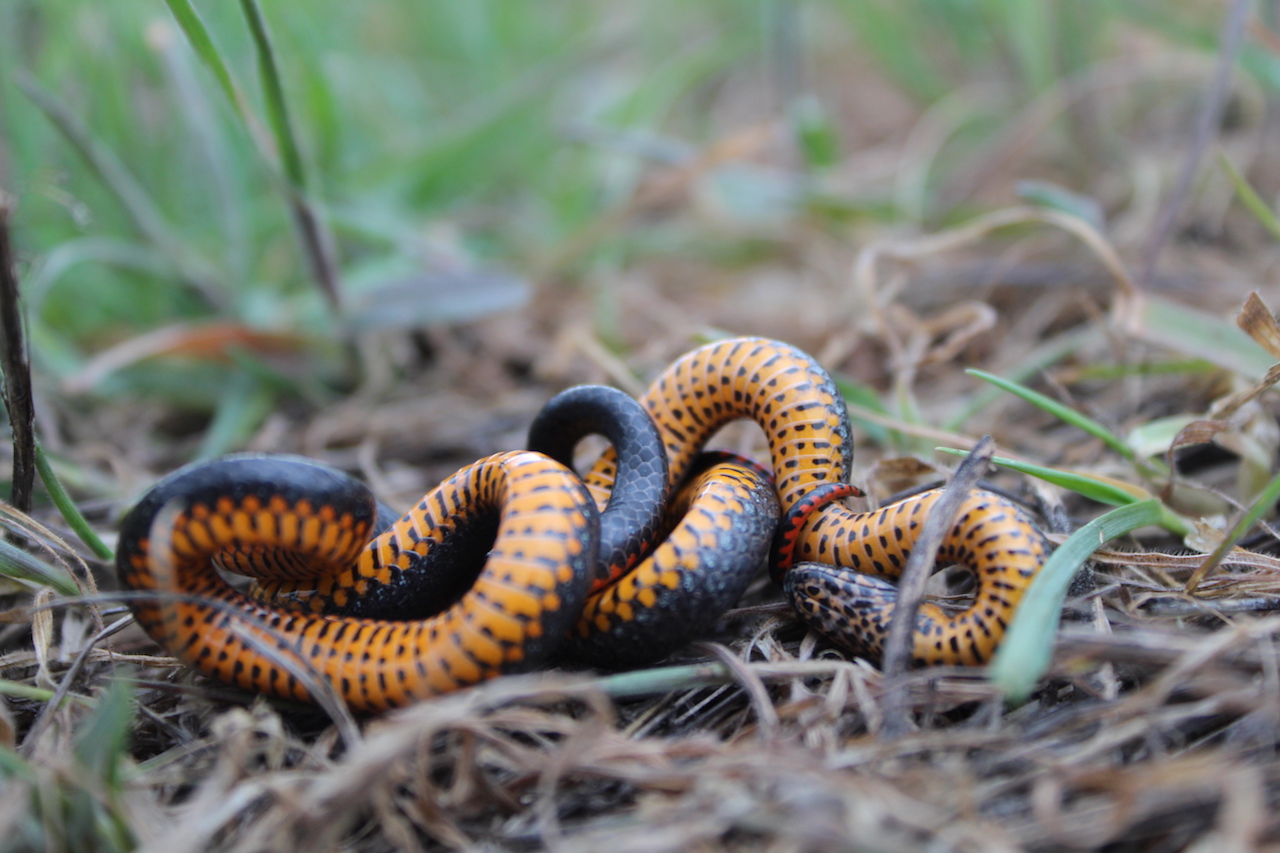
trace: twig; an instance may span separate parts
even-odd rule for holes
[[[1280,610],[1280,599],[1269,597],[1248,597],[1218,602],[1205,601],[1200,599],[1187,599],[1169,597],[1148,599],[1141,606],[1141,612],[1152,616],[1175,617],[1217,616],[1225,621],[1225,614],[1257,612],[1266,612]]]
[[[1234,549],[1236,544],[1275,503],[1280,497],[1280,472],[1272,477],[1247,511],[1234,525],[1213,550],[1196,569],[1185,584],[1184,592],[1189,595],[1194,593],[1203,579],[1218,569],[1229,553]]]
[[[987,468],[994,450],[994,442],[989,435],[983,437],[960,465],[941,498],[928,514],[902,573],[885,649],[883,667],[886,688],[883,704],[885,719],[881,734],[884,739],[892,739],[905,733],[908,729],[906,693],[903,676],[910,661],[918,609],[939,548],[951,528],[955,513],[968,494],[978,483]]]
[[[1181,210],[1212,138],[1220,124],[1227,102],[1228,89],[1252,5],[1251,0],[1234,0],[1225,19],[1219,39],[1220,49],[1214,75],[1193,129],[1190,143],[1177,184],[1162,210],[1144,251],[1136,281],[1139,287],[1146,287],[1154,274],[1159,256],[1171,233],[1178,214]]]
[[[760,733],[767,738],[776,734],[781,723],[762,680],[744,661],[737,657],[726,647],[717,643],[701,642],[694,645],[698,650],[715,658],[728,670],[731,676],[746,690],[756,714]]]
[[[26,735],[20,748],[20,754],[28,758],[32,757],[44,732],[52,721],[56,710],[60,708],[92,653],[100,642],[133,623],[133,615],[128,615],[103,628],[85,645],[61,680],[55,692],[44,705]]]
[[[3,372],[3,395],[11,426],[14,456],[11,503],[22,512],[30,512],[36,467],[35,458],[34,415],[30,367],[25,339],[17,276],[9,234],[10,204],[6,195],[0,190],[0,368]]]

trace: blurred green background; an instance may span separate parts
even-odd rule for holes
[[[212,410],[238,405],[247,424],[279,394],[353,382],[350,364],[334,344],[360,332],[456,321],[520,303],[532,288],[576,288],[601,263],[620,268],[682,254],[731,264],[786,250],[794,228],[818,229],[849,241],[853,223],[910,227],[947,222],[985,204],[979,196],[944,192],[1019,113],[1093,69],[1146,45],[1213,58],[1223,4],[1132,0],[705,0],[701,3],[492,0],[457,2],[247,2],[4,0],[0,3],[0,184],[14,206],[12,222],[38,371],[78,393],[157,395]],[[644,181],[654,168],[733,160],[733,143],[755,125],[782,126],[792,146],[766,168],[721,169],[715,185],[722,221],[645,216]],[[919,121],[940,119],[947,125],[908,205],[899,185],[843,180],[871,146],[901,146]],[[1091,198],[1107,147],[1091,117],[1066,108],[1052,122],[1060,144],[1054,179]],[[899,121],[860,131],[845,97],[870,81],[891,92]],[[1274,57],[1252,47],[1244,62],[1265,88],[1280,78]],[[281,350],[305,353],[307,370],[282,373],[267,356]],[[230,360],[142,361],[150,353],[205,354],[216,351]],[[321,287],[324,266],[340,291],[336,309]],[[252,36],[255,17],[266,26],[272,50]]]

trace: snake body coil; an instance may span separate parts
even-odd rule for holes
[[[158,483],[125,518],[116,558],[121,582],[130,589],[171,594],[171,600],[136,602],[133,609],[142,628],[171,652],[203,672],[246,689],[296,699],[310,698],[305,686],[281,661],[295,660],[330,681],[354,710],[377,711],[537,665],[558,645],[579,616],[596,559],[598,530],[595,505],[574,473],[539,453],[515,452],[494,455],[462,469],[423,499],[410,522],[394,526],[368,542],[378,510],[371,494],[357,481],[329,468],[297,458],[234,457],[183,469]],[[338,580],[355,572],[393,586],[396,573],[429,573],[433,551],[474,519],[497,517],[495,546],[470,583],[454,582],[452,592],[429,608],[440,612],[410,621],[383,621],[267,607],[235,591],[209,564],[290,579],[315,570]],[[332,593],[335,600],[361,591],[359,582]]]
[[[612,489],[606,494],[593,495],[601,512],[599,569],[592,586],[593,594],[624,575],[640,561],[660,535],[669,495],[668,466],[657,428],[638,402],[614,387],[585,385],[568,389],[552,398],[536,416],[528,431],[527,448],[543,453],[572,468],[574,449],[582,438],[594,434],[607,438],[613,448],[617,469]]]
[[[601,571],[563,653],[571,660],[610,669],[640,666],[660,660],[684,645],[740,597],[747,584],[765,562],[780,510],[767,474],[748,461],[725,454],[702,454],[695,463],[695,472],[667,508],[668,465],[657,427],[639,403],[618,390],[601,386],[577,386],[554,397],[531,424],[527,445],[569,465],[576,445],[586,434],[601,434],[610,440],[613,449],[608,488],[593,492],[601,512]]]
[[[675,512],[664,522],[668,471],[657,431],[639,403],[612,389],[585,386],[566,393],[536,422],[531,439],[566,457],[581,436],[600,431],[618,448],[617,484],[602,513],[571,470],[540,452],[501,453],[459,471],[390,525],[364,485],[333,469],[296,457],[236,456],[180,470],[157,484],[129,514],[123,525],[117,561],[122,582],[128,588],[165,594],[175,601],[135,603],[138,620],[152,637],[201,671],[249,689],[300,700],[309,694],[295,670],[308,668],[328,680],[356,710],[379,710],[540,664],[561,646],[572,660],[613,668],[649,663],[673,652],[736,600],[764,560],[779,511],[767,476],[744,462],[715,458],[678,499]],[[212,569],[214,565],[258,579],[247,595],[236,591]],[[649,548],[665,532],[666,542]]]
[[[754,420],[766,434],[783,517],[774,550],[781,563],[774,570],[779,579],[788,574],[794,558],[826,564],[815,569],[807,565],[783,586],[797,611],[840,644],[870,656],[878,655],[896,598],[896,588],[875,578],[896,579],[904,566],[924,514],[937,496],[936,491],[875,512],[855,512],[829,499],[846,494],[852,451],[851,434],[843,400],[828,374],[807,354],[786,344],[762,338],[736,338],[706,345],[683,356],[658,378],[641,400],[662,433],[673,484],[681,481],[699,450],[725,424],[740,417]],[[1044,560],[1044,539],[1016,504],[980,490],[967,497],[939,557],[967,565],[975,574],[978,586],[972,606],[952,616],[935,607],[922,608],[917,620],[915,660],[927,664],[979,664],[989,659],[1025,589]],[[610,463],[604,459],[592,473],[607,484]]]
[[[688,643],[739,599],[750,581],[764,565],[780,513],[771,481],[751,464],[728,455],[706,454],[696,462],[692,479],[680,489],[667,515],[675,524],[650,555],[621,578],[589,597],[564,651],[569,658],[603,668],[627,668],[657,662]]]

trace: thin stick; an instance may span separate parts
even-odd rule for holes
[[[885,719],[880,735],[886,740],[905,734],[909,728],[904,674],[910,661],[918,609],[939,548],[951,528],[955,514],[969,493],[978,483],[988,466],[994,450],[994,442],[989,435],[983,437],[960,465],[941,498],[928,514],[902,573],[885,649],[882,669],[886,687],[883,704]]]
[[[694,645],[698,650],[715,658],[727,669],[729,673],[746,691],[757,716],[760,734],[767,738],[776,734],[779,728],[780,721],[762,679],[742,660],[738,658],[726,647],[717,643],[701,642]]]
[[[103,628],[85,645],[61,680],[55,692],[45,703],[25,737],[19,751],[25,758],[30,758],[34,755],[37,745],[45,730],[54,718],[56,710],[61,706],[84,667],[92,652],[102,640],[113,635],[133,623],[133,615],[128,615]]]

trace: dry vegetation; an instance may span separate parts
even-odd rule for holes
[[[808,208],[771,216],[727,201],[724,181],[758,193],[796,182],[798,154],[785,125],[757,102],[758,79],[730,76],[700,97],[717,135],[679,165],[654,165],[596,221],[525,258],[536,285],[528,304],[466,323],[355,336],[358,379],[336,400],[286,396],[241,444],[249,449],[306,453],[362,474],[385,501],[401,506],[477,455],[522,446],[524,426],[553,391],[576,382],[610,382],[631,391],[709,333],[764,334],[811,351],[845,385],[859,429],[855,480],[876,500],[945,475],[953,460],[932,448],[969,446],[989,432],[1006,456],[1118,480],[1202,524],[1185,539],[1149,526],[1100,550],[1072,584],[1049,670],[1026,702],[1008,703],[979,671],[908,672],[893,685],[864,660],[848,660],[799,626],[763,575],[709,639],[650,672],[616,675],[556,671],[509,678],[357,724],[242,694],[188,674],[127,624],[108,563],[87,558],[52,508],[4,515],[32,554],[73,574],[84,598],[70,604],[47,584],[13,581],[0,616],[0,850],[610,850],[1254,850],[1280,846],[1280,650],[1280,562],[1271,511],[1191,593],[1186,583],[1276,471],[1280,411],[1266,369],[1279,358],[1264,311],[1249,325],[1258,345],[1233,326],[1251,291],[1278,309],[1276,237],[1240,203],[1217,154],[1231,160],[1264,199],[1280,190],[1275,97],[1240,74],[1215,87],[1235,48],[1194,54],[1135,29],[1112,58],[1049,89],[1006,117],[983,145],[959,155],[947,148],[955,112],[999,95],[980,86],[923,111],[863,57],[825,56],[811,84],[827,105],[843,151],[819,179],[823,198],[892,198],[897,218]],[[195,453],[209,420],[162,398],[88,398],[65,389],[90,386],[112,362],[91,362],[40,397],[42,440],[61,457],[100,533],[152,479]],[[1030,478],[994,472],[992,482],[1027,501],[1057,542],[1106,508]],[[1138,450],[1135,463],[1073,425],[963,373],[968,366],[1019,379],[1113,429]],[[627,230],[700,235],[706,251],[643,254],[638,261],[578,263]],[[292,376],[313,356],[287,340],[237,340]],[[720,442],[758,455],[762,439],[754,426],[731,427]],[[1278,37],[1254,21],[1250,49],[1273,50]],[[121,360],[167,349],[130,339]],[[1013,187],[1027,178],[1048,182],[1019,202]],[[1177,461],[1173,478],[1150,473],[1164,459]],[[964,595],[955,578],[930,591]]]

